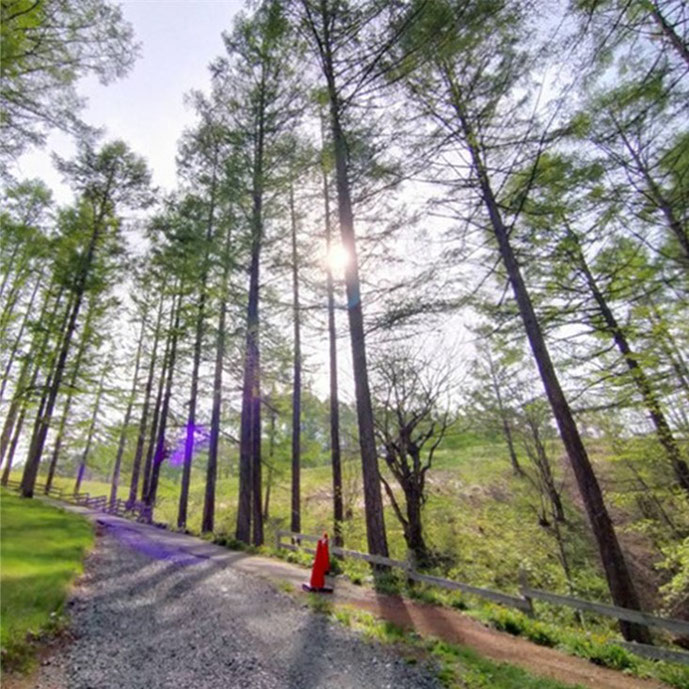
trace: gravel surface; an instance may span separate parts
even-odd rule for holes
[[[362,640],[354,632],[319,615],[262,581],[208,560],[154,542],[131,530],[109,527],[99,536],[97,548],[87,561],[86,570],[69,605],[74,641],[55,657],[47,660],[34,686],[43,687],[62,685],[63,689],[146,688],[166,687],[204,689],[240,687],[244,689],[354,689],[435,689],[441,686],[428,666],[407,664],[392,648]]]

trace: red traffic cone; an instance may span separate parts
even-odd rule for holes
[[[323,533],[323,538],[318,540],[316,550],[311,576],[309,585],[305,583],[301,586],[305,591],[327,593],[332,593],[334,589],[325,585],[325,575],[329,570],[329,557],[328,538],[327,533]]]

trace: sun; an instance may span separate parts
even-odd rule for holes
[[[335,273],[342,273],[350,261],[350,254],[341,244],[333,244],[327,254],[326,259],[327,264],[331,271]]]

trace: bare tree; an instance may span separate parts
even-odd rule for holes
[[[448,389],[447,370],[435,369],[429,361],[406,350],[398,350],[384,355],[375,362],[373,369],[374,420],[380,455],[404,494],[404,505],[400,504],[389,482],[381,474],[381,480],[397,517],[403,528],[405,540],[418,565],[423,566],[430,563],[430,554],[423,536],[421,514],[426,498],[426,475],[432,464],[433,457],[449,426],[449,412],[441,410],[442,401]]]

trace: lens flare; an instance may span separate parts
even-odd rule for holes
[[[336,273],[342,273],[350,261],[350,252],[341,245],[335,244],[331,246],[326,258],[327,263],[330,270]]]

